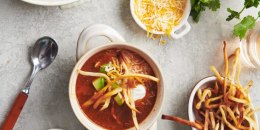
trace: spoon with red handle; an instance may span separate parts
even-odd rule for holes
[[[11,109],[6,117],[6,118],[2,125],[0,130],[12,130],[19,116],[26,101],[28,97],[31,84],[38,71],[48,67],[54,60],[58,52],[58,47],[56,41],[51,38],[46,36],[37,40],[32,50],[31,54],[31,58],[33,65],[33,69],[30,77],[28,81],[26,82],[25,87],[18,95]]]

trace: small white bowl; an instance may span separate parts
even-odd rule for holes
[[[173,28],[171,33],[171,37],[175,39],[178,39],[182,37],[190,31],[191,27],[189,23],[188,22],[188,18],[190,13],[191,7],[191,5],[190,0],[186,0],[186,3],[183,15],[181,20],[178,25]],[[134,10],[135,0],[130,0],[130,8],[132,16],[135,21],[143,30],[147,31],[146,27],[140,20],[136,15]],[[155,34],[162,35],[166,33],[162,32],[154,31],[153,33]]]
[[[190,96],[188,106],[188,110],[189,120],[193,122],[195,122],[196,116],[195,118],[195,114],[193,110],[194,109],[193,104],[194,99],[196,94],[198,90],[198,89],[202,89],[206,87],[207,84],[212,83],[218,79],[214,76],[210,76],[212,77],[207,77],[198,82],[193,89]],[[255,118],[257,127],[259,126],[257,116],[255,113],[254,118]],[[197,130],[196,128],[192,128],[192,130]],[[252,107],[254,108],[253,105]]]

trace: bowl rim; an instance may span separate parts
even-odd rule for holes
[[[215,76],[209,76],[204,78],[200,80],[199,80],[193,88],[191,92],[188,104],[188,112],[189,120],[193,122],[195,121],[195,118],[193,110],[193,103],[195,95],[196,94],[198,89],[202,87],[203,87],[203,85],[210,82],[218,80],[217,79],[217,77]],[[256,123],[257,127],[259,127],[258,118],[255,112],[254,116]],[[198,130],[195,128],[191,127],[192,129],[193,130]],[[254,106],[252,103],[252,108],[254,108]],[[250,94],[249,97],[250,99]]]
[[[49,6],[58,6],[72,3],[80,0],[58,0],[50,2],[51,1],[37,0],[23,0],[21,1],[36,5]]]
[[[162,71],[156,61],[152,56],[152,55],[147,52],[136,47],[130,44],[119,42],[113,42],[111,43],[102,45],[91,50],[83,55],[74,67],[70,77],[69,86],[68,91],[70,103],[74,113],[83,126],[84,126],[89,129],[94,130],[98,130],[105,129],[100,126],[96,124],[90,119],[87,116],[81,109],[80,104],[79,106],[78,100],[76,94],[76,80],[78,75],[77,73],[77,69],[82,67],[87,60],[92,56],[103,50],[114,48],[123,48],[134,52],[138,54],[149,63],[157,77],[160,77],[160,81],[158,89],[157,94],[157,98],[154,106],[152,110],[148,116],[139,124],[144,124],[144,129],[147,129],[152,126],[152,124],[156,122],[160,115],[162,110],[163,104],[165,98],[164,89],[164,80],[163,76]],[[128,130],[132,129],[131,130],[135,127],[132,127]]]
[[[180,22],[179,23],[179,24],[173,27],[172,32],[176,31],[182,27],[188,20],[191,8],[191,5],[190,0],[186,0],[186,3],[184,12]],[[135,13],[134,8],[134,3],[135,5],[134,1],[136,0],[130,0],[130,11],[132,16],[134,20],[137,24],[140,27],[144,30],[147,31],[146,27],[140,20]],[[151,33],[156,34],[158,34],[161,35],[166,33],[159,31],[154,31]]]

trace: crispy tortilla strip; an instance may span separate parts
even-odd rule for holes
[[[140,113],[137,109],[131,106],[130,101],[128,94],[127,89],[125,85],[125,81],[124,79],[122,83],[123,95],[124,99],[127,106],[132,110],[136,112]]]
[[[78,70],[78,73],[85,76],[99,77],[104,77],[105,78],[107,82],[111,82],[110,78],[105,74],[104,73],[92,72],[88,72],[80,70]]]
[[[209,112],[210,111],[206,110],[204,124],[204,130],[208,130],[209,128],[208,129],[209,125]]]
[[[90,99],[83,103],[82,107],[85,108],[93,104],[96,100],[97,99],[105,93],[107,89],[112,85],[108,84],[104,87],[104,88],[99,91],[97,92],[99,93],[94,94]]]
[[[197,92],[197,95],[200,101],[202,98],[202,90],[200,88]]]
[[[221,123],[220,130],[224,130],[224,123],[222,119]]]
[[[236,126],[238,123],[238,122],[233,111],[231,110],[229,106],[228,106],[226,110],[227,110],[227,112],[230,116],[234,122]]]
[[[223,86],[224,88],[223,92],[224,90],[224,96],[226,94],[227,86],[227,82],[226,84],[227,80],[228,76],[229,77],[228,73],[229,75],[229,62],[227,54],[226,46],[226,42],[225,40],[223,44],[224,44],[223,50],[225,63],[225,73],[224,82],[224,86]]]
[[[248,121],[249,125],[249,128],[253,130],[257,130],[257,126],[255,121],[251,118],[247,116],[243,117]]]
[[[139,126],[136,114],[136,111],[132,110],[132,117],[136,130],[139,130],[140,129]],[[132,91],[128,89],[128,94],[130,102],[131,107],[134,108],[135,108],[135,103],[133,98],[132,97]]]
[[[119,87],[112,90],[113,91],[108,92],[104,95],[102,96],[94,103],[93,108],[95,109],[99,106],[101,102],[112,96],[117,94],[123,90],[121,89],[123,88]]]
[[[108,108],[109,105],[111,100],[111,97],[110,97],[106,99],[104,104],[100,110],[101,111],[106,110],[104,109]],[[111,87],[110,88],[109,86],[108,91],[111,91]]]
[[[203,92],[201,99],[198,103],[197,102],[196,109],[200,110],[198,109],[200,109],[202,104],[205,100],[206,96],[210,96],[209,97],[211,96],[211,91],[207,89],[206,88]]]
[[[214,90],[212,90],[212,93],[216,95],[219,93],[219,86],[217,82],[215,82]]]
[[[219,104],[216,104],[210,105],[210,103],[221,99],[223,98],[223,95],[220,95],[220,96],[207,99],[205,103],[205,106],[208,108],[214,108],[219,106]]]
[[[223,106],[222,104],[219,108],[221,112],[222,116],[222,119],[227,126],[232,130],[240,130],[238,129],[229,122],[228,122],[223,108],[225,107]]]
[[[251,79],[246,86],[245,85],[244,90],[248,91],[253,85],[253,81]]]
[[[110,97],[106,99],[104,104],[100,110],[101,111],[105,110],[107,107],[108,109],[108,107],[110,103],[111,97]]]
[[[237,70],[236,77],[236,83],[237,83],[241,86],[240,80],[241,66],[240,59],[238,58]],[[239,55],[239,54],[238,53],[238,55]]]
[[[247,107],[244,112],[245,115],[249,115],[247,114],[252,110],[251,107]]]
[[[219,124],[218,122],[213,130],[219,130]]]
[[[153,76],[142,74],[126,74],[121,76],[124,78],[136,77],[148,79],[156,82],[159,82],[159,79]]]
[[[237,71],[237,67],[239,56],[240,50],[238,47],[235,52],[235,55],[234,64],[232,68],[232,73],[230,79],[232,84],[233,83],[235,82],[235,79]]]
[[[260,108],[258,108],[254,110],[252,108],[251,113],[250,111],[247,115],[246,113],[246,116],[250,117],[254,115],[256,111],[257,112],[260,111]]]
[[[216,126],[214,115],[214,113],[213,112],[209,112],[211,124],[212,129],[214,130],[214,129]]]
[[[114,80],[108,83],[107,84],[105,87],[92,96],[90,99],[83,103],[82,107],[85,108],[91,105],[99,98],[107,91],[107,88],[108,90],[111,86],[112,85],[118,81],[122,79],[122,77],[119,77]]]
[[[229,96],[228,99],[230,100],[238,103],[249,104],[249,102],[247,100],[234,97],[235,96]]]
[[[191,122],[189,121],[178,117],[166,115],[162,115],[162,119],[171,120],[176,122],[179,123],[193,127],[197,129],[202,130],[203,128],[204,127],[199,124],[194,122]]]
[[[214,72],[216,77],[217,77],[218,82],[221,84],[223,84],[223,82],[222,78],[220,74],[214,66],[211,66],[210,69]]]

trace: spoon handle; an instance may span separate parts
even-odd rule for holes
[[[28,97],[29,96],[25,93],[24,92],[20,92],[15,101],[13,105],[4,122],[2,125],[1,129],[0,130],[12,130],[15,125],[16,122],[19,116],[26,101]]]

